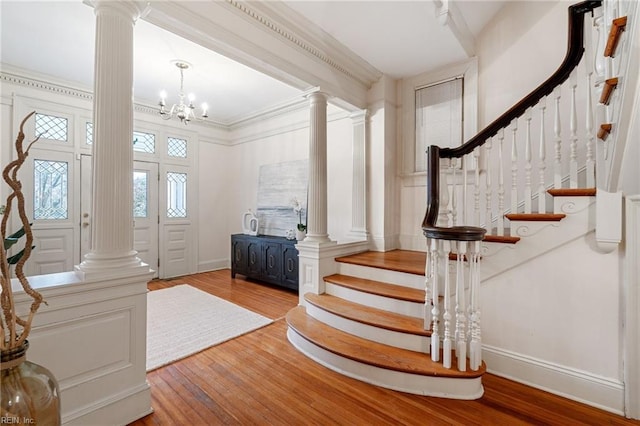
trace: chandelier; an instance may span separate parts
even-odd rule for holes
[[[187,124],[192,120],[205,120],[208,116],[207,105],[203,103],[201,106],[202,113],[198,118],[195,114],[195,109],[194,102],[195,98],[193,94],[189,94],[187,98],[188,103],[185,103],[185,97],[183,85],[184,81],[184,71],[190,68],[190,64],[184,61],[175,61],[174,63],[180,72],[180,79],[179,104],[173,104],[169,110],[166,109],[166,92],[163,90],[160,95],[159,107],[159,114],[163,119],[168,120],[174,117],[178,118],[182,123]]]

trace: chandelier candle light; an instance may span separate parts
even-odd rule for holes
[[[195,99],[193,94],[188,94],[188,104],[185,104],[185,97],[183,85],[184,79],[184,71],[192,66],[188,63],[182,60],[178,60],[173,62],[180,72],[180,82],[179,103],[171,106],[170,110],[166,110],[166,92],[163,90],[160,95],[159,107],[160,105],[159,114],[163,119],[168,120],[175,116],[186,125],[190,121],[195,119],[203,121],[208,117],[208,108],[206,103],[201,104],[202,113],[200,117],[196,117],[195,112],[195,107],[193,103]]]

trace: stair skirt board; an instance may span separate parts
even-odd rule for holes
[[[384,329],[348,319],[319,308],[311,303],[306,304],[307,313],[316,319],[332,327],[359,337],[392,346],[417,352],[421,352],[426,354],[430,353],[430,337],[423,336]]]
[[[424,318],[424,305],[421,303],[410,302],[362,292],[330,283],[326,281],[325,286],[326,293],[344,299],[353,301],[357,300],[360,304],[388,311],[395,312],[399,314],[411,316],[418,318]]]
[[[481,377],[473,378],[458,378],[426,376],[384,369],[339,356],[315,345],[307,340],[292,329],[288,328],[287,337],[291,344],[308,357],[328,368],[339,373],[364,382],[390,389],[419,395],[464,400],[472,400],[481,398],[484,392]]]
[[[423,290],[425,286],[425,276],[390,270],[380,269],[375,267],[344,263],[338,263],[339,274],[360,278],[378,281],[390,284],[413,288],[416,289]]]

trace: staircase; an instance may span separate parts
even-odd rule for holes
[[[300,305],[287,314],[288,339],[300,351],[328,368],[359,380],[404,392],[457,399],[476,399],[483,395],[481,378],[487,368],[482,358],[479,302],[481,282],[514,268],[597,229],[596,208],[600,217],[607,210],[606,202],[597,207],[596,200],[613,189],[598,177],[612,167],[613,144],[596,149],[596,133],[601,146],[606,141],[621,112],[603,115],[615,123],[599,123],[598,131],[594,131],[591,91],[601,90],[600,105],[606,105],[616,83],[602,78],[593,89],[592,72],[586,67],[584,105],[578,108],[576,69],[583,54],[584,17],[602,4],[594,0],[570,6],[570,46],[563,64],[552,77],[469,141],[457,148],[428,147],[427,207],[422,227],[426,240],[426,252],[396,250],[384,253],[368,252],[334,258],[336,271],[324,277],[324,292],[304,294]],[[577,137],[578,111],[584,118],[584,136]],[[569,122],[570,136],[562,138],[560,122]],[[623,23],[617,16],[610,28],[620,34]],[[603,45],[598,48],[588,47],[594,55],[609,55]],[[548,168],[546,164],[547,140],[554,155]],[[559,107],[565,82],[564,98],[568,111],[561,113]],[[532,137],[532,129],[540,129],[536,139]]]
[[[395,250],[387,253],[369,252],[337,258],[339,273],[325,277],[326,294],[304,294],[305,306],[299,306],[288,313],[287,320],[289,326],[288,337],[293,345],[312,359],[342,374],[370,383],[392,389],[417,394],[460,399],[477,399],[483,394],[481,377],[485,370],[485,365],[473,372],[467,363],[466,371],[443,367],[442,363],[433,361],[429,356],[431,341],[431,330],[424,327],[424,269],[426,254],[422,252]]]

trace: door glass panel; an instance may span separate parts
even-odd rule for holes
[[[134,171],[133,174],[133,212],[135,218],[144,218],[148,217],[148,173],[141,171]]]
[[[186,193],[187,187],[186,185],[187,177],[186,173],[167,172],[167,217],[172,218],[183,218],[187,217]]]
[[[68,197],[68,163],[59,161],[34,160],[34,219],[67,219],[68,215],[67,199]]]

